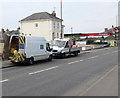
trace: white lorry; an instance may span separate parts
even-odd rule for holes
[[[63,58],[67,55],[75,54],[73,55],[75,56],[77,56],[79,52],[80,54],[80,48],[76,45],[76,41],[71,39],[72,38],[64,38],[62,39],[54,39],[51,43],[51,47],[53,52],[53,56],[59,56]]]
[[[23,36],[11,36],[10,40],[10,44],[9,49],[10,47],[10,53],[9,60],[14,63],[17,62],[23,62],[27,61],[30,65],[34,64],[34,61],[40,60],[47,59],[50,61],[52,60],[52,51],[51,51],[49,43],[46,41],[44,37],[34,36],[25,36],[21,35]]]

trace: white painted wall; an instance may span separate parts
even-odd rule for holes
[[[47,41],[49,41],[53,39],[52,37],[53,35],[52,33],[54,32],[54,38],[60,38],[61,29],[61,25],[60,20],[36,20],[38,21],[34,20],[36,21],[22,21],[21,24],[21,33],[34,35],[38,35],[46,38]],[[36,27],[36,24],[38,24],[38,27]]]

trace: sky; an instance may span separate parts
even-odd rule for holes
[[[115,27],[116,25],[116,18],[118,15],[118,1],[116,0],[63,0],[63,24],[65,25],[64,32],[66,33],[71,32],[71,26],[73,32],[100,32],[104,31],[104,28],[111,28],[113,24]],[[28,16],[34,13],[43,12],[47,12],[52,13],[53,10],[55,10],[57,15],[57,17],[61,18],[60,9],[60,0],[23,0],[9,0],[9,3],[7,0],[3,0],[5,1],[0,2],[0,28],[11,29],[15,29],[19,27],[20,25],[19,21]]]

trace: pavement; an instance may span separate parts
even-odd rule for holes
[[[115,84],[118,84],[118,66],[116,66],[114,67],[107,72],[103,75],[96,81],[88,88],[83,92],[82,96],[102,96],[100,95],[105,96],[118,96],[118,85]]]
[[[7,60],[2,61],[1,59],[0,64],[0,69],[5,68],[11,67],[16,66]]]
[[[108,48],[100,49],[89,51],[86,52],[88,53],[82,53],[80,54],[76,57],[68,57],[64,59],[55,59],[54,58],[52,62],[42,61],[36,62],[35,65],[28,66],[24,65],[18,65],[13,67],[3,68],[2,71],[2,80],[0,81],[2,84],[2,92],[3,96],[97,96],[117,96],[118,94],[118,82],[117,84],[118,79],[117,64],[118,66],[117,48],[113,47]]]

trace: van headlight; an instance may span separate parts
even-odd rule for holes
[[[58,50],[59,53],[62,53],[62,50]]]
[[[61,50],[61,53],[63,53],[65,52]]]

